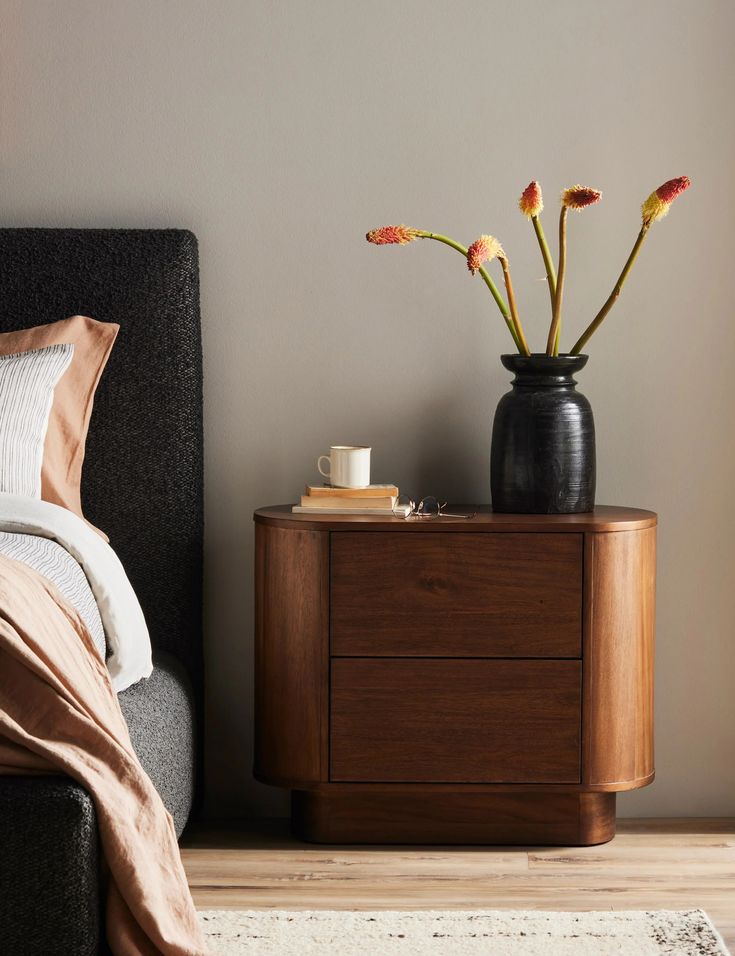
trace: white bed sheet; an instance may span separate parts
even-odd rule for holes
[[[118,693],[152,673],[152,651],[149,633],[141,607],[119,559],[112,548],[80,518],[64,508],[38,499],[0,492],[0,531],[44,537],[55,541],[67,550],[82,568],[93,592],[104,628],[108,650],[107,664],[114,688]]]

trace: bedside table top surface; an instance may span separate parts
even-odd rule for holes
[[[367,531],[480,532],[604,532],[640,530],[657,526],[657,515],[652,511],[615,506],[597,506],[593,512],[576,514],[552,515],[522,514],[494,514],[489,505],[447,505],[447,511],[460,513],[478,511],[473,518],[406,519],[390,516],[315,514],[292,514],[290,504],[269,506],[257,509],[254,514],[254,521],[271,526],[305,530],[338,531]]]

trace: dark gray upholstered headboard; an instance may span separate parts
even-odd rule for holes
[[[80,314],[121,324],[120,332],[96,394],[83,473],[82,498],[86,516],[108,533],[144,608],[154,647],[170,651],[184,663],[194,686],[201,721],[202,681],[202,537],[203,533],[202,370],[197,243],[194,234],[181,230],[40,229],[0,229],[0,332],[25,328]]]

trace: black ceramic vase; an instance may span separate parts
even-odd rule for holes
[[[516,354],[501,355],[503,366],[515,373],[511,390],[502,397],[496,409],[493,428],[491,454],[491,490],[493,511],[507,513],[562,514],[593,511],[594,506],[596,472],[595,461],[595,435],[592,409],[587,399],[577,391],[573,375],[585,366],[587,355],[552,357],[537,353],[527,357]]]

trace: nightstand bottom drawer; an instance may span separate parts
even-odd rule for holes
[[[330,780],[339,782],[494,783],[580,783],[581,662],[572,660],[402,659],[334,659],[331,665]]]

